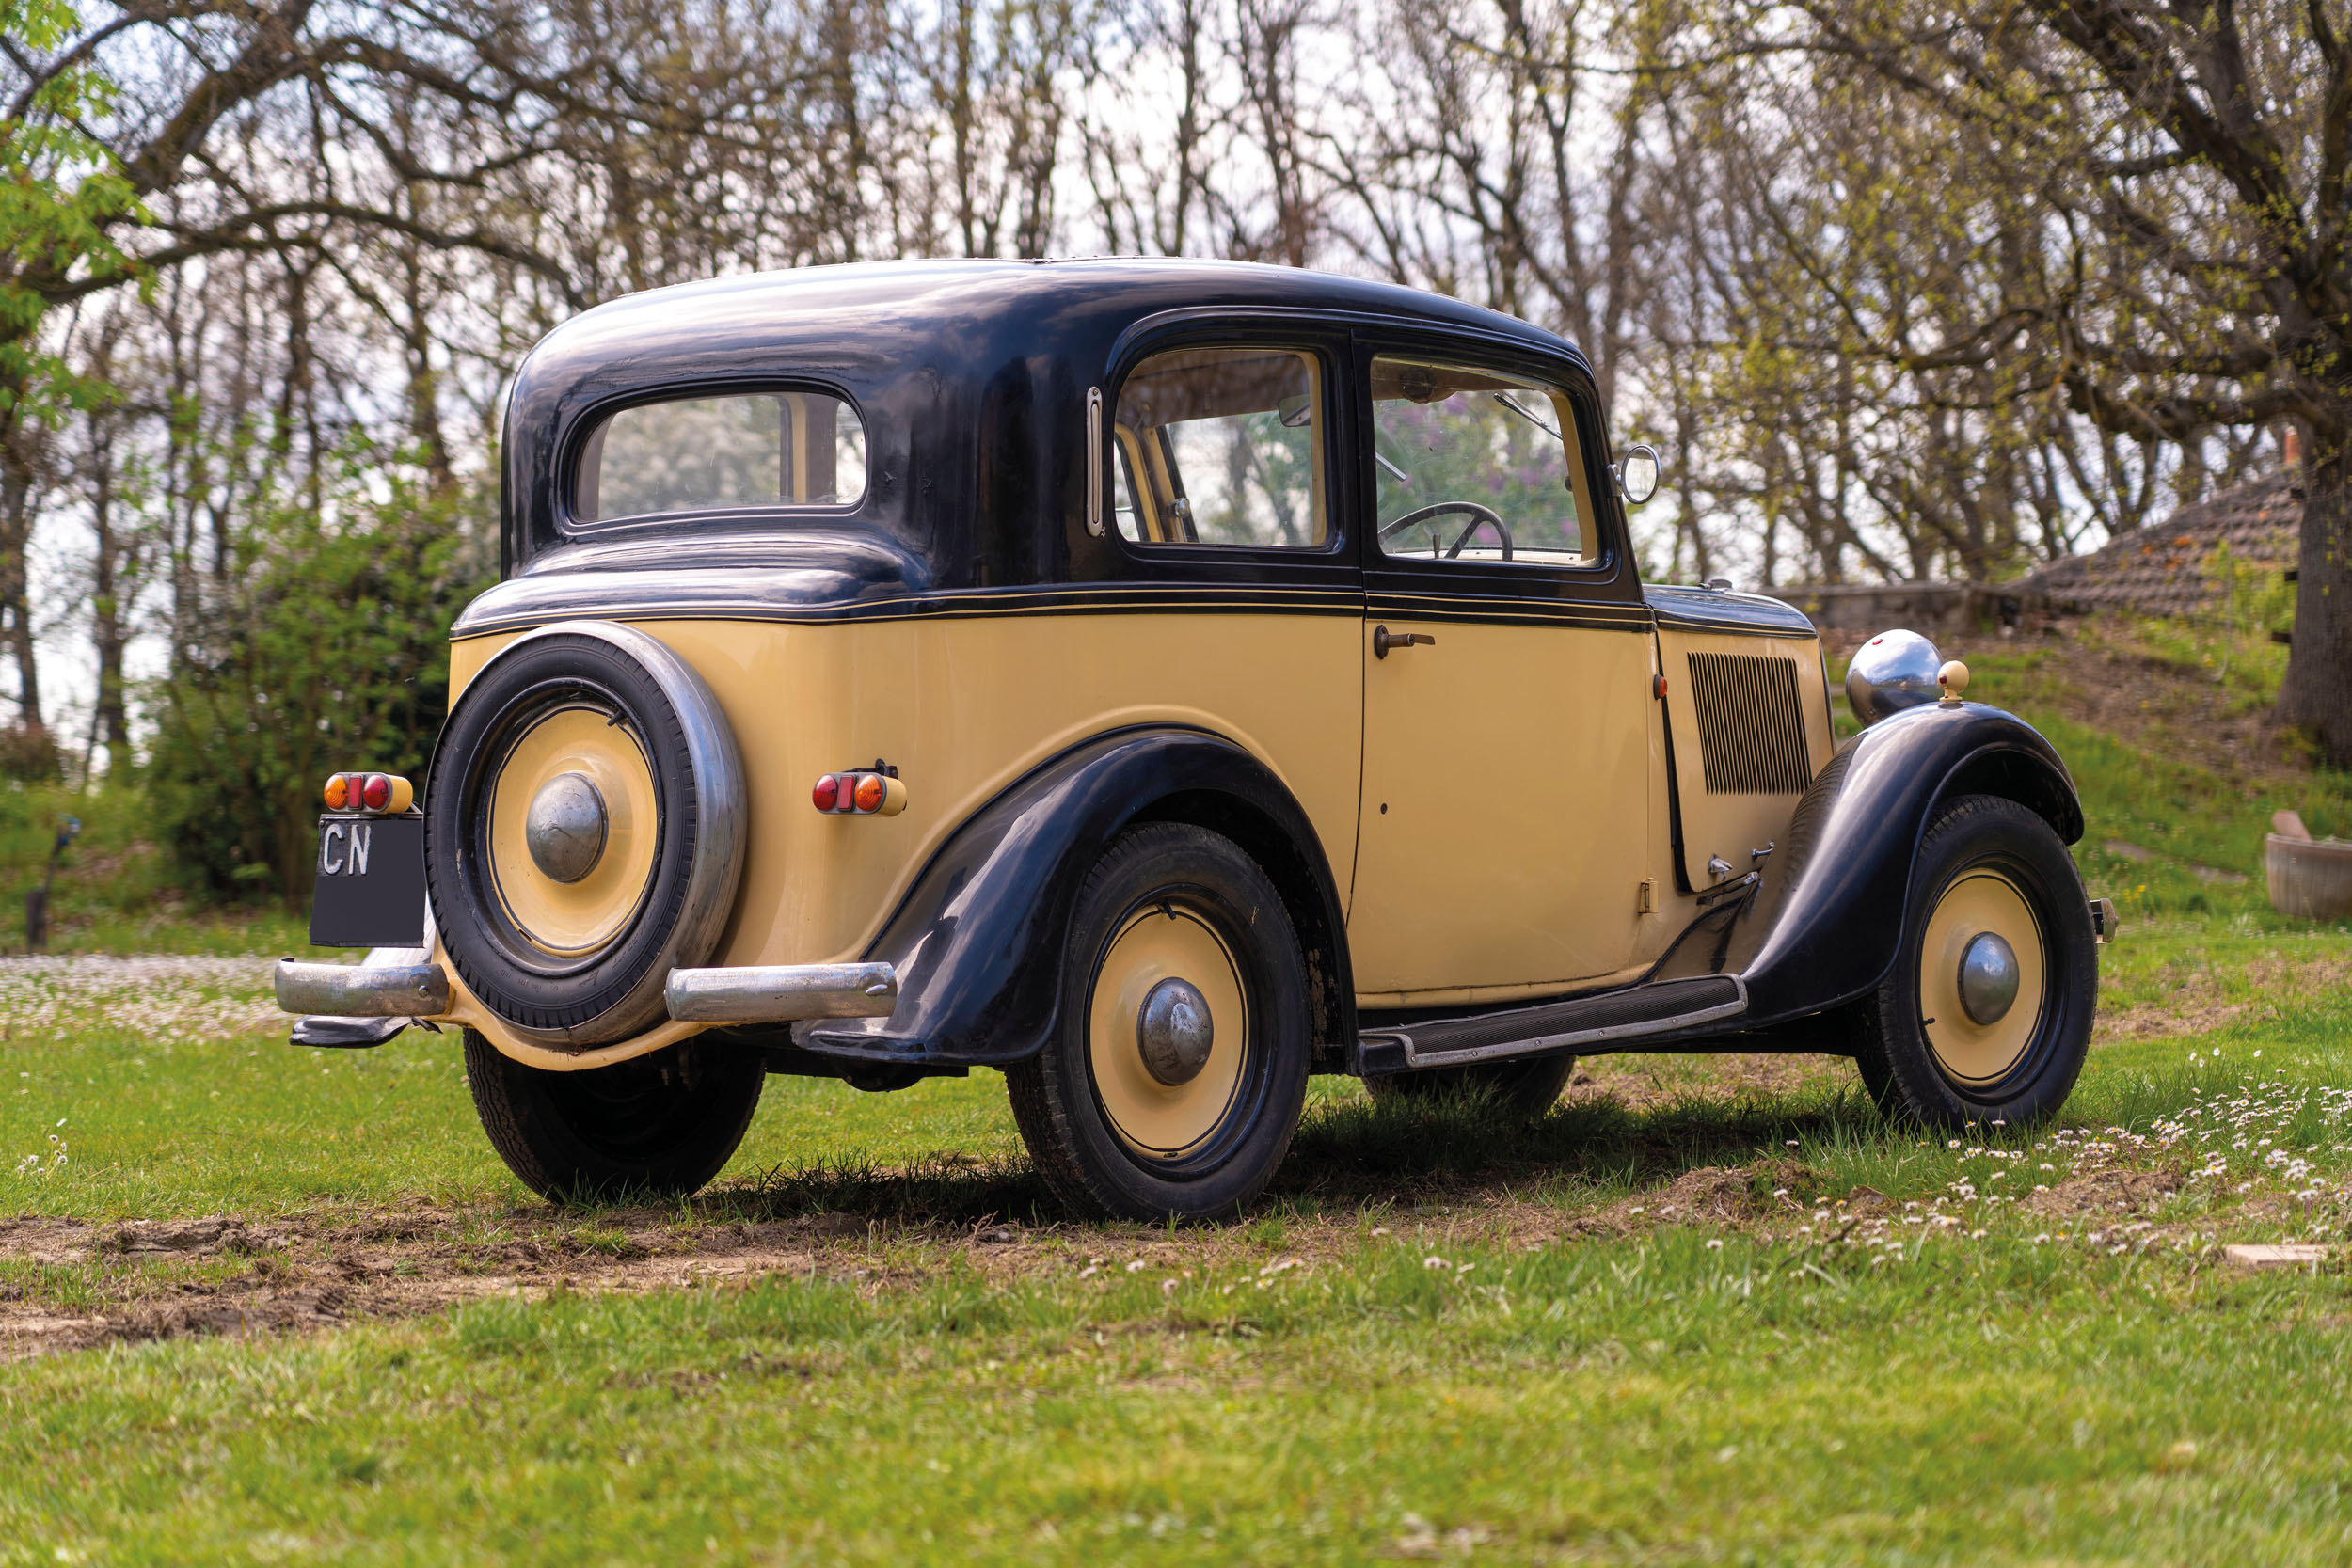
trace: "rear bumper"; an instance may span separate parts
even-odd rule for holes
[[[783,1022],[823,1018],[887,1017],[896,1006],[898,982],[888,963],[680,969],[671,972],[666,988],[666,1003],[673,1021],[711,1023]],[[278,1006],[286,1012],[341,1019],[436,1018],[449,1015],[453,998],[448,971],[417,949],[376,950],[359,966],[285,959],[278,963],[273,979]]]
[[[781,1022],[821,1018],[887,1017],[895,1008],[898,989],[895,970],[889,963],[867,962],[852,964],[684,969],[672,971],[665,992],[669,1014],[675,1021],[723,1023]]]
[[[285,959],[278,962],[273,975],[278,1006],[290,1013],[344,1018],[411,1018],[446,1015],[453,1001],[449,978],[441,965],[429,961],[367,962],[358,966]],[[420,950],[401,950],[421,958]],[[371,960],[386,950],[371,952]]]

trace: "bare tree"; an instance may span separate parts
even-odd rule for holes
[[[2201,485],[2210,434],[2296,423],[2308,434],[2297,616],[2280,713],[2310,729],[2331,762],[2352,765],[2352,14],[2326,0],[2282,0],[2183,8],[2146,0],[2032,0],[2000,13],[1923,13],[1880,0],[1809,0],[1742,13],[1739,40],[1751,61],[1799,58],[1811,97],[1879,103],[1920,146],[1899,168],[1943,195],[1964,184],[1972,199],[1947,207],[1947,258],[1929,281],[1962,280],[1928,311],[1866,323],[1842,347],[1871,340],[1869,358],[1925,388],[1947,379],[2008,386],[2000,407],[2046,397],[2118,441],[2188,453],[2186,487]],[[1834,145],[1797,130],[1788,162],[1835,180]],[[2009,473],[2032,472],[2024,451],[2000,451]],[[1964,514],[1937,521],[1947,537],[1976,525]],[[1822,246],[1797,243],[1791,257],[1820,257]],[[1882,193],[1898,205],[1915,194],[1908,186]],[[1772,82],[1775,71],[1750,68],[1749,82]]]

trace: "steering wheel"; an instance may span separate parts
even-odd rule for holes
[[[1507,562],[1513,559],[1513,541],[1507,524],[1496,512],[1477,502],[1465,500],[1444,500],[1421,507],[1381,527],[1377,536],[1384,541],[1408,528],[1448,514],[1467,514],[1470,520],[1448,549],[1443,552],[1443,559],[1456,559],[1471,535],[1483,525],[1491,525],[1500,539],[1502,560]]]

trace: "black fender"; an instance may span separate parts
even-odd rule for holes
[[[1057,1027],[1064,943],[1080,884],[1104,851],[1126,828],[1148,821],[1187,821],[1224,833],[1251,853],[1280,891],[1307,958],[1319,1065],[1333,1065],[1355,1037],[1352,975],[1347,962],[1343,909],[1318,837],[1292,793],[1262,762],[1232,741],[1198,729],[1151,727],[1101,735],[1037,768],[972,816],[924,868],[864,958],[896,965],[900,993],[888,1018],[804,1025],[794,1032],[802,1047],[820,1055],[919,1068],[1009,1064],[1037,1053]]]
[[[1979,792],[2015,800],[2045,818],[2065,844],[2076,843],[2085,831],[2079,799],[2060,755],[2040,733],[2011,714],[1978,703],[1926,705],[1899,712],[1866,729],[1840,747],[1799,803],[1785,842],[1769,860],[1755,905],[1736,921],[1724,968],[1741,976],[1750,1006],[1742,1025],[1763,1025],[1821,1010],[1859,997],[1883,982],[1900,950],[1913,868],[1929,824],[1944,800]]]

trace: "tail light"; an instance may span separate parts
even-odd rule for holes
[[[400,776],[367,772],[349,772],[333,774],[326,782],[322,795],[328,811],[360,812],[372,815],[397,815],[406,812],[414,805],[415,794],[411,782]]]
[[[820,776],[811,793],[816,809],[827,815],[895,816],[906,809],[907,788],[891,766],[878,761],[873,768],[850,769]]]

